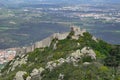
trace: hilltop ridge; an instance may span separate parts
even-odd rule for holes
[[[34,44],[34,48],[32,46],[24,48],[26,52],[22,53],[21,52],[17,53],[18,55],[4,67],[1,71],[1,75],[0,80],[81,80],[107,80],[119,80],[120,78],[120,46],[118,45],[112,45],[105,42],[101,40],[97,39],[85,30],[81,30],[80,28],[73,26],[72,28],[71,26],[71,31],[66,33],[59,34],[59,33],[54,34],[51,36],[41,41]],[[30,50],[26,49],[29,48]]]

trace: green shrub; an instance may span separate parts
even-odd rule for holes
[[[86,62],[92,62],[93,61],[90,56],[83,56],[85,57],[81,57],[83,58],[81,59],[83,63]]]
[[[26,80],[26,78],[30,75],[28,74],[24,74],[23,77],[24,80]]]

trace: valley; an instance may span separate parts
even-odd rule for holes
[[[110,6],[109,4],[107,5],[101,4],[101,5],[80,4],[74,5],[66,4],[50,4],[46,3],[39,4],[35,3],[37,4],[30,4],[24,5],[26,4],[21,4],[16,7],[17,6],[5,7],[1,7],[0,10],[0,49],[4,49],[14,47],[24,46],[29,45],[46,37],[56,32],[61,32],[61,33],[69,30],[70,29],[66,26],[75,25],[76,25],[82,28],[84,28],[92,34],[98,38],[102,39],[108,42],[109,43],[116,44],[120,44],[120,14],[119,5],[112,4],[114,5]],[[106,37],[107,35],[107,39]],[[32,37],[32,41],[31,39]]]

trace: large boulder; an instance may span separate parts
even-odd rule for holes
[[[45,69],[41,67],[40,66],[39,70],[40,75]]]
[[[42,73],[45,69],[41,67],[39,69],[35,69],[37,68],[33,69],[32,73],[30,73],[31,77],[30,76],[31,79],[29,80],[37,80],[35,79],[41,80],[42,78],[42,74],[41,76]]]
[[[34,76],[39,74],[40,76],[41,74],[45,69],[41,67],[39,69],[35,69],[37,68],[33,69],[32,73],[29,74],[32,76]]]
[[[58,64],[57,63],[58,66],[62,65],[65,61],[65,59],[63,58],[61,58],[57,60]]]
[[[25,79],[27,80],[31,80],[31,77],[29,76]]]
[[[57,64],[53,61],[51,61],[47,63],[46,68],[47,70],[48,68],[51,72],[54,68],[54,66],[55,68]]]
[[[94,51],[88,47],[83,47],[85,48],[81,49],[81,53],[82,53],[86,56],[90,56],[92,60],[93,59],[96,59],[96,55]]]
[[[31,76],[35,76],[35,75],[39,74],[39,70],[35,68],[36,69],[33,69],[32,73],[30,73]]]
[[[81,50],[77,50],[71,54],[71,57],[74,57],[76,59],[80,59],[83,54],[79,51]]]
[[[13,80],[24,80],[23,75],[27,74],[27,72],[23,71],[18,71],[15,76]]]

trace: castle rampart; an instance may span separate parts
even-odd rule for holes
[[[37,42],[30,46],[20,48],[19,47],[17,51],[18,55],[24,54],[30,52],[34,51],[34,49],[39,48],[49,47],[53,39],[57,38],[58,40],[62,40],[66,38],[69,34],[69,32],[64,32],[66,33],[55,33],[52,35],[42,40]],[[86,33],[86,30],[81,30],[79,27],[73,26],[70,28],[75,32],[74,36],[77,37],[75,36],[81,35],[82,36],[85,31]]]

